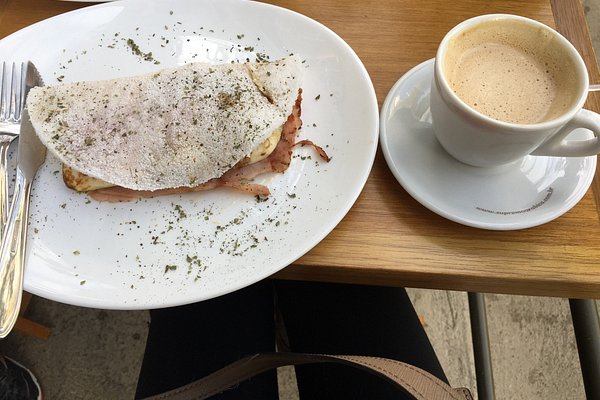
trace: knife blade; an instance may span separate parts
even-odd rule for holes
[[[12,329],[16,321],[20,307],[22,293],[27,235],[27,229],[29,214],[29,202],[32,183],[39,168],[44,162],[46,155],[46,148],[39,140],[31,123],[26,104],[23,112],[19,138],[15,187],[7,222],[3,231],[0,249],[0,338],[6,337]],[[32,87],[42,85],[41,77],[34,65],[30,61],[27,66],[26,81],[26,94]]]
[[[46,151],[45,147],[38,138],[31,123],[26,104],[24,104],[19,140],[17,160],[17,166],[28,179],[33,179],[38,169],[43,163],[45,159]],[[43,86],[43,82],[37,69],[32,62],[28,62],[27,65],[25,89],[25,99],[31,88],[37,86]]]

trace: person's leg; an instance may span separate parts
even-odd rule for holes
[[[298,352],[379,356],[402,361],[424,369],[445,381],[446,377],[404,289],[399,288],[288,281],[276,281],[277,303],[287,331],[291,351]],[[300,397],[313,400],[324,399],[398,399],[402,397],[397,390],[380,378],[343,366],[321,364],[296,367]]]
[[[142,366],[138,382],[136,398],[142,398],[179,387],[205,376],[245,356],[264,351],[274,351],[274,322],[273,289],[270,281],[263,281],[241,290],[213,299],[189,305],[165,309],[152,310],[150,327]],[[277,379],[275,370],[260,375],[214,397],[216,399],[277,399]]]

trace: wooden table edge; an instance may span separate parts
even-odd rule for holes
[[[590,83],[600,83],[600,73],[588,25],[585,17],[583,5],[580,0],[550,0],[555,23],[556,29],[568,39],[575,47],[579,52],[587,66],[590,79]],[[594,180],[591,186],[596,206],[598,220],[600,223],[600,162],[597,166]],[[587,100],[585,107],[596,112],[600,112],[600,93],[596,92],[591,92]]]
[[[556,279],[542,279],[536,278],[524,280],[520,278],[510,277],[505,278],[473,276],[468,274],[457,274],[441,281],[436,273],[426,272],[415,272],[403,270],[397,273],[390,273],[389,269],[370,268],[366,270],[350,270],[346,267],[340,267],[309,265],[292,265],[270,276],[274,279],[331,282],[380,286],[387,286],[470,292],[568,298],[589,299],[600,299],[600,295],[596,284],[583,281],[566,283]]]

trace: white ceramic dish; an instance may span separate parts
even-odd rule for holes
[[[332,157],[331,163],[322,162],[310,148],[298,148],[289,169],[283,174],[268,174],[257,179],[271,188],[272,196],[263,202],[228,189],[115,204],[97,203],[66,188],[63,184],[57,161],[50,156],[36,179],[32,200],[25,289],[40,296],[75,305],[112,309],[140,309],[170,306],[204,300],[244,287],[268,276],[287,266],[313,247],[332,230],[352,206],[366,181],[373,162],[378,140],[378,111],[374,89],[364,66],[350,47],[328,28],[306,17],[284,9],[256,2],[229,0],[131,1],[102,4],[58,16],[28,27],[0,41],[0,60],[33,60],[47,83],[100,79],[137,74],[191,61],[225,62],[254,59],[258,52],[275,60],[292,52],[305,58],[303,116],[304,124],[299,137],[310,139],[325,148]],[[148,61],[133,53],[127,44],[128,38],[139,46],[140,51],[153,54]]]
[[[493,230],[511,230],[528,228],[549,222],[567,212],[584,196],[592,181],[596,166],[596,156],[579,158],[528,156],[518,162],[506,166],[490,168],[477,168],[462,163],[449,156],[438,142],[432,129],[429,111],[429,97],[433,72],[433,60],[428,60],[409,71],[393,86],[385,100],[381,113],[381,144],[386,161],[396,178],[408,193],[427,208],[444,217],[464,225]],[[591,132],[581,129],[572,134],[573,139],[587,139],[592,137]]]

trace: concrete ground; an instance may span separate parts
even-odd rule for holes
[[[53,328],[49,340],[36,339],[14,332],[6,339],[0,342],[0,352],[14,357],[30,367],[37,375],[44,389],[46,399],[132,399],[142,357],[149,318],[146,311],[109,311],[81,308],[58,303],[34,297],[28,311],[28,318]],[[485,295],[487,311],[497,399],[526,400],[536,399],[554,400],[585,399],[567,299],[497,295]],[[466,293],[415,289],[410,289],[409,293],[417,311],[422,317],[426,329],[452,385],[476,389]],[[600,54],[600,0],[585,0],[586,13],[596,46]],[[297,399],[293,377],[289,369],[280,373],[283,389],[282,399]]]

